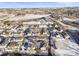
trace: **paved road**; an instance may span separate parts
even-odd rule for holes
[[[69,30],[67,31],[66,31],[69,35],[71,37],[72,41],[78,44],[79,44],[79,37],[76,32],[78,31],[75,32],[75,30]]]

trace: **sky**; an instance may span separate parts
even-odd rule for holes
[[[79,2],[0,2],[0,8],[40,8],[53,7],[76,7],[74,6],[78,7],[79,6]]]

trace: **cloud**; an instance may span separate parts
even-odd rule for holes
[[[79,6],[79,2],[58,2],[58,5],[60,5],[60,7],[70,7]]]

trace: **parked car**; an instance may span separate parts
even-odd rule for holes
[[[2,44],[5,40],[6,38],[2,36],[0,36],[0,44]]]
[[[41,49],[39,48],[43,47],[44,43],[44,41],[40,40],[38,40],[36,44],[36,48]]]

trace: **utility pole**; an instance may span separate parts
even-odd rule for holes
[[[49,41],[48,46],[49,44],[48,53],[49,56],[55,55],[53,51],[53,55],[51,52],[51,47],[55,48],[56,50],[55,41],[53,41],[53,46],[52,44],[51,40],[52,42],[52,38],[53,26],[51,28],[51,24],[48,24],[48,27],[49,37],[48,36]]]
[[[52,56],[51,51],[51,30],[50,32],[51,29],[49,23],[48,26],[49,38],[48,36],[49,41],[48,45],[49,45],[48,51],[48,55],[51,56]]]

